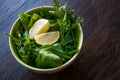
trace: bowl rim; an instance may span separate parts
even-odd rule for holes
[[[57,72],[64,68],[65,68],[71,64],[71,63],[75,61],[76,57],[79,55],[83,42],[83,31],[80,24],[79,25],[80,35],[79,46],[78,44],[79,48],[78,46],[79,51],[75,53],[73,57],[65,63],[57,67],[53,68],[46,69],[42,69],[34,67],[31,66],[25,63],[17,56],[12,48],[11,39],[9,36],[9,46],[12,54],[17,61],[19,63],[25,67],[34,71],[40,72],[44,72],[48,73]],[[53,6],[38,6],[40,7],[36,7],[28,10],[29,11],[27,11],[23,13],[27,13],[34,10],[41,8],[41,7],[46,8],[53,8]],[[13,31],[15,24],[19,21],[19,17],[18,17],[13,24],[10,30],[10,33],[9,34],[11,35]]]

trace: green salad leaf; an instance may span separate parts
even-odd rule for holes
[[[37,58],[36,59],[36,66],[39,68],[50,68],[57,67],[61,65],[62,65],[62,61],[60,57],[59,56],[55,54],[50,51],[46,50],[46,48],[42,49],[41,49],[39,53]]]
[[[4,33],[10,37],[11,37],[13,43],[16,47],[17,54],[21,60],[27,64],[32,66],[34,67],[46,69],[51,68],[57,67],[65,63],[73,57],[76,52],[78,52],[78,40],[76,32],[76,29],[78,29],[80,23],[83,22],[83,18],[81,17],[76,17],[74,14],[74,10],[70,9],[66,9],[67,3],[61,4],[56,0],[54,0],[53,9],[54,10],[50,10],[43,7],[41,7],[38,13],[28,14],[30,13],[20,13],[19,16],[21,24],[15,32],[11,35]],[[40,18],[48,19],[50,22],[50,27],[49,31],[60,31],[60,36],[59,40],[55,43],[51,45],[38,45],[35,41],[30,39],[29,36],[29,30],[37,20],[42,19]]]
[[[30,21],[31,15],[27,14],[26,14],[21,13],[19,14],[21,22],[25,30],[26,30],[30,29],[28,27],[28,25]]]

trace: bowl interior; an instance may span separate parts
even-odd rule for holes
[[[43,72],[44,74],[44,72],[48,73],[60,71],[61,70],[68,66],[74,61],[78,54],[81,48],[83,40],[83,34],[80,24],[79,27],[77,27],[75,31],[76,31],[77,40],[78,44],[78,48],[79,50],[69,61],[62,65],[58,67],[47,69],[41,69],[30,66],[25,63],[21,60],[17,54],[17,50],[15,45],[14,42],[10,36],[9,40],[9,45],[12,53],[15,58],[19,63],[28,68],[34,71],[39,72]],[[13,25],[10,31],[10,35],[14,35],[14,32],[21,26],[21,22],[20,22],[19,18],[18,18]],[[39,7],[35,8],[34,8],[26,12],[27,13],[31,14],[36,13],[38,13],[40,8],[41,8],[41,7],[37,8]],[[46,6],[42,7],[42,8],[45,8],[47,10],[53,10],[54,8],[48,6],[44,7]]]

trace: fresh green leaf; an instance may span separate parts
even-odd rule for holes
[[[27,32],[29,29],[28,25],[30,21],[31,15],[27,14],[20,13],[19,15],[20,19],[21,22],[24,27],[24,28]]]
[[[30,29],[37,20],[41,18],[38,14],[34,13],[32,16],[30,21],[28,25],[28,31]]]
[[[37,58],[36,59],[36,66],[40,68],[51,68],[56,67],[62,65],[62,61],[60,57],[56,55],[51,52],[46,50],[47,49],[41,49]]]

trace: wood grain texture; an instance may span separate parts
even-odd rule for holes
[[[84,16],[85,20],[82,24],[81,23],[84,34],[84,42],[79,56],[75,62],[67,68],[65,70],[52,74],[40,74],[29,71],[18,63],[17,62],[12,55],[9,48],[8,39],[9,38],[2,34],[5,30],[5,32],[9,32],[11,27],[14,22],[18,17],[18,13],[27,11],[28,10],[35,7],[39,6],[48,5],[52,5],[53,0],[0,0],[0,80],[120,80],[120,0],[58,0],[61,2],[66,2],[68,3],[68,7],[75,9],[75,15],[80,16]]]
[[[3,1],[2,3],[3,0],[1,1],[0,10],[0,24],[1,24],[5,21],[12,15],[22,6],[28,1],[26,0],[19,0],[13,1],[15,0],[8,1],[10,0],[4,0],[4,3]]]

